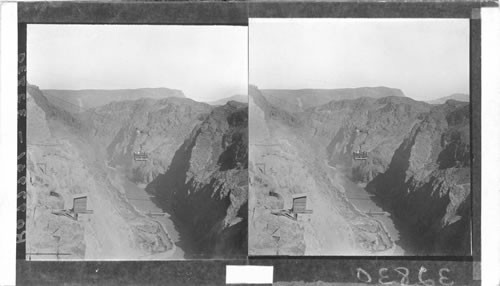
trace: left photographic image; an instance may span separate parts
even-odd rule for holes
[[[26,260],[165,260],[238,258],[247,256],[248,181],[248,47],[246,26],[159,25],[29,25],[27,29],[26,55],[27,71],[27,163]]]

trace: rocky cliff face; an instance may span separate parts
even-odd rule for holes
[[[308,93],[287,97],[279,95],[279,105],[268,99],[273,98],[272,94],[265,95],[255,89],[252,95],[253,102],[260,107],[252,111],[252,125],[254,118],[263,117],[255,129],[251,127],[252,140],[261,141],[270,137],[286,139],[287,148],[314,160],[296,167],[310,173],[313,180],[305,185],[295,182],[301,191],[324,188],[316,184],[325,181],[319,174],[331,168],[343,173],[375,194],[377,203],[393,213],[393,218],[402,238],[402,244],[408,254],[452,254],[461,255],[469,253],[470,189],[470,123],[468,103],[449,100],[445,104],[433,105],[394,95],[377,98],[370,95],[353,99],[342,99],[303,109]],[[268,147],[264,155],[254,151],[265,147],[251,148],[251,158],[279,156],[267,162],[265,168],[269,171],[270,164],[275,173],[281,160],[284,165],[284,147]],[[340,196],[329,198],[325,192],[318,200],[342,201],[342,188],[336,178],[329,178],[334,184],[327,187]],[[277,172],[269,177],[279,177],[292,182],[294,177],[299,177],[303,183],[308,176],[287,172]],[[277,184],[265,180],[265,176],[260,175],[259,183],[251,180],[252,188],[269,189]],[[353,228],[340,202],[335,207],[347,226]],[[367,151],[367,160],[353,160],[353,151]],[[272,208],[272,202],[263,203],[265,196],[251,202],[251,206],[267,205]],[[293,156],[286,160],[287,165],[308,159]],[[318,228],[318,235],[323,236],[329,235],[322,228]],[[316,209],[320,206],[311,195],[312,204]],[[307,241],[307,230],[303,238],[297,237],[296,241]],[[258,170],[257,166],[251,165],[251,170]],[[326,157],[327,165],[320,161]],[[265,219],[265,223],[272,221],[270,217]],[[296,98],[304,99],[301,105]],[[283,193],[283,189],[272,192]],[[285,197],[297,192],[291,191]],[[251,229],[254,220],[249,223]],[[317,99],[310,99],[314,104]]]
[[[185,229],[184,234],[196,237],[195,248],[191,253],[197,257],[214,257],[245,256],[247,248],[247,228],[248,164],[248,116],[247,105],[232,101],[223,106],[214,108],[210,114],[195,128],[176,152],[169,167],[165,173],[159,176],[148,185],[148,191],[157,195],[163,207],[175,215],[177,219],[181,221]]]
[[[450,100],[444,104],[432,108],[409,132],[394,154],[387,171],[374,178],[367,187],[378,195],[389,208],[393,210],[403,230],[407,232],[409,236],[414,237],[414,244],[410,250],[416,254],[429,253],[445,255],[465,255],[470,254],[470,191],[470,131],[469,104]]]
[[[367,182],[371,180],[378,174],[384,172],[387,168],[394,152],[408,132],[424,113],[430,111],[430,105],[404,97],[394,97],[377,98],[362,98],[350,100],[333,101],[325,105],[310,109],[306,112],[310,125],[314,128],[312,136],[327,145],[328,158],[331,165],[352,168],[352,178],[357,181]],[[369,155],[366,161],[359,162],[352,159],[352,151],[367,151]]]
[[[269,103],[257,88],[251,88],[250,93],[250,110],[251,114],[250,131],[251,140],[250,157],[250,182],[251,194],[249,199],[250,211],[249,231],[250,255],[362,255],[391,252],[392,244],[386,233],[378,222],[362,213],[347,202],[345,191],[336,175],[338,173],[330,168],[326,159],[326,146],[313,137],[314,132],[306,113],[291,113]],[[303,194],[307,196],[307,209],[312,210],[311,214],[299,215],[296,221],[286,217],[273,214],[273,212],[292,208],[292,195]]]
[[[130,259],[166,251],[172,248],[172,243],[156,222],[139,213],[125,201],[125,197],[106,174],[104,162],[100,160],[101,155],[88,141],[88,129],[80,119],[50,104],[41,91],[36,86],[28,86],[27,135],[28,141],[27,164],[27,250],[34,255],[27,255],[32,259],[89,259],[112,258]],[[78,196],[88,196],[88,209],[93,210],[93,215],[81,215],[75,220],[68,217],[55,215],[54,211],[73,208],[73,198]],[[54,254],[61,253],[60,257]]]
[[[202,121],[212,108],[207,104],[196,102],[190,99],[173,97],[159,100],[145,99],[130,101],[113,102],[98,108],[86,111],[83,115],[91,131],[92,141],[97,142],[96,147],[100,146],[104,147],[110,165],[116,165],[127,166],[128,177],[133,181],[140,183],[149,183],[157,176],[165,171],[170,164],[175,152],[180,146],[196,125]],[[141,145],[145,152],[149,154],[150,160],[141,162],[133,160],[133,152],[140,151]]]
[[[158,189],[157,205],[166,206],[175,201],[174,208],[168,208],[183,236],[191,235],[195,245],[183,247],[186,255],[209,257],[239,255],[246,253],[247,165],[248,148],[246,104],[232,102],[216,108],[184,98],[144,99],[114,102],[76,114],[53,105],[37,87],[30,86],[28,92],[28,176],[30,184],[28,194],[29,247],[33,252],[72,253],[68,258],[84,258],[88,259],[167,257],[176,249],[164,227],[156,220],[140,212],[131,204],[120,172],[125,172],[129,179],[152,186],[167,187]],[[68,209],[73,205],[73,196],[87,195],[93,215],[81,215],[78,220],[52,214],[53,210]],[[134,162],[132,155],[141,145],[151,159],[143,162]]]

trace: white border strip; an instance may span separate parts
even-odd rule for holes
[[[381,22],[390,23],[405,22],[416,23],[429,22],[433,23],[438,22],[450,23],[452,21],[466,21],[468,18],[248,18],[250,28],[250,24],[265,24],[274,23],[278,24],[297,23],[306,24],[317,23],[333,23],[331,24],[340,23],[353,23],[368,22],[366,23],[375,22]]]
[[[273,266],[252,266],[248,265],[238,266],[226,265],[226,284],[273,284]]]
[[[481,8],[482,38],[481,48],[482,64],[482,107],[482,124],[481,128],[482,138],[481,150],[482,156],[482,176],[481,183],[482,187],[481,216],[481,227],[482,273],[481,277],[482,285],[500,285],[500,226],[499,222],[500,214],[500,174],[499,170],[500,156],[500,83],[500,10],[496,8]]]
[[[17,183],[17,139],[17,92],[17,3],[0,3],[0,62],[1,64],[0,75],[0,172],[1,176],[0,201],[0,285],[15,285],[16,247],[16,217],[17,199],[16,195]]]

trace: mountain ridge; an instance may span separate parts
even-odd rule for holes
[[[427,102],[431,104],[442,104],[446,102],[448,100],[453,100],[465,102],[469,102],[470,98],[469,99],[469,94],[461,93],[455,93],[448,96],[443,97],[428,101]]]
[[[404,93],[399,89],[380,86],[380,87],[341,88],[337,89],[264,89],[260,90],[263,96],[272,104],[278,106],[282,109],[292,112],[302,111],[309,108],[321,105],[334,100],[353,99],[360,97],[369,97],[378,98],[392,96],[405,97]]]
[[[71,112],[76,113],[80,113],[87,109],[101,106],[114,101],[134,100],[142,98],[151,98],[156,99],[172,97],[178,97],[185,98],[183,92],[179,90],[161,87],[163,88],[147,88],[125,89],[86,89],[76,90],[54,89],[46,89],[42,91],[49,101],[51,101],[54,105]]]
[[[228,102],[231,101],[235,101],[244,103],[248,103],[248,96],[246,95],[235,95],[228,97],[224,98],[214,101],[207,102],[208,104],[213,105],[224,105]]]

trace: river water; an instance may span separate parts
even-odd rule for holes
[[[115,183],[119,183],[129,202],[138,211],[146,215],[150,212],[155,213],[165,213],[165,215],[156,215],[152,218],[162,224],[163,228],[167,231],[169,236],[175,245],[176,245],[175,250],[172,255],[169,255],[167,259],[180,260],[184,259],[184,252],[180,246],[181,244],[179,232],[176,228],[172,218],[170,214],[166,213],[153,202],[153,197],[147,193],[144,187],[139,186],[131,181],[124,175],[126,173],[119,167],[116,168],[108,166],[108,168]]]
[[[372,216],[383,224],[393,240],[396,246],[393,255],[403,255],[404,251],[398,243],[400,239],[400,232],[396,228],[390,213],[389,213],[374,202],[374,195],[370,193],[362,186],[353,182],[343,174],[349,169],[341,170],[328,165],[330,168],[335,170],[335,175],[336,179],[344,188],[348,201],[359,210],[365,213],[372,212],[384,212],[389,215],[382,215],[374,214]]]

